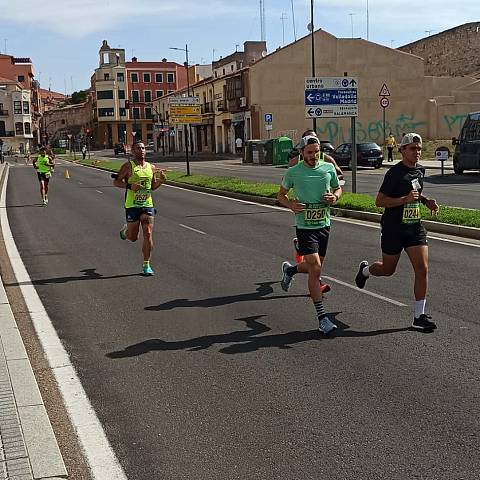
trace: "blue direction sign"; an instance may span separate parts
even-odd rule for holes
[[[314,105],[357,105],[357,88],[344,88],[342,89],[325,89],[305,90],[305,106]]]

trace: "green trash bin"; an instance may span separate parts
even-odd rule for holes
[[[283,136],[273,139],[273,165],[287,165],[289,160],[288,157],[289,152],[293,149],[293,141],[288,137]]]

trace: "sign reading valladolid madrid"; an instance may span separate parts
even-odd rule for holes
[[[357,77],[307,77],[305,80],[305,110],[306,118],[358,117],[357,94],[357,90],[358,84]]]

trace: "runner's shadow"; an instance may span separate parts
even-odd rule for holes
[[[38,204],[17,205],[9,205],[5,207],[0,207],[0,208],[4,208],[8,210],[8,209],[13,208],[19,208],[36,207],[40,207],[44,208],[44,206],[42,203],[38,203]]]
[[[9,283],[5,283],[4,286],[8,286],[35,285],[61,284],[75,281],[94,280],[107,280],[119,278],[133,277],[138,276],[142,276],[141,273],[118,275],[108,276],[104,276],[97,272],[95,268],[90,269],[86,269],[79,271],[84,274],[80,276],[59,277],[43,279],[21,282]]]
[[[308,297],[308,295],[278,295],[266,297],[266,296],[274,292],[272,285],[280,282],[262,282],[254,284],[259,286],[255,292],[234,295],[217,297],[195,300],[191,300],[184,298],[174,300],[157,305],[144,307],[146,311],[160,311],[171,310],[177,308],[182,308],[197,307],[206,308],[233,304],[238,302],[266,300],[301,297]]]

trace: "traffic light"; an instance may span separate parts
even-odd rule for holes
[[[130,108],[130,104],[129,100],[125,100],[125,109],[129,109]]]
[[[86,130],[86,134],[89,135],[91,131],[88,127]]]

